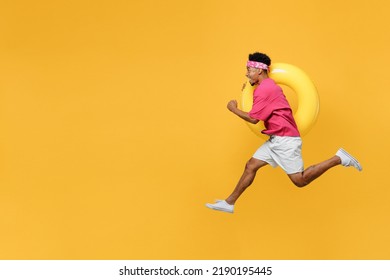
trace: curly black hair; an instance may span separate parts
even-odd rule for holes
[[[249,54],[249,60],[251,61],[255,61],[263,63],[269,66],[271,65],[271,60],[269,56],[263,53],[256,52],[252,54]]]

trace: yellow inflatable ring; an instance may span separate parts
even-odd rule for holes
[[[289,64],[281,63],[275,63],[271,65],[270,70],[269,77],[273,79],[278,84],[289,86],[297,94],[298,100],[298,107],[294,117],[301,135],[302,136],[308,133],[315,123],[319,112],[319,97],[315,86],[311,80],[304,71],[297,67]],[[256,86],[252,86],[247,82],[241,94],[241,106],[243,111],[248,112],[250,111],[253,105],[253,92]],[[255,125],[248,122],[246,122],[251,130],[257,135],[263,138],[269,138],[266,136],[260,132],[265,129],[263,122],[260,122]]]

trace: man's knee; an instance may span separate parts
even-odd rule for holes
[[[245,166],[245,170],[249,172],[256,172],[257,170],[254,164],[249,161],[248,161]]]
[[[296,186],[300,188],[304,187],[308,185],[308,183],[302,180],[302,181],[300,180],[298,181],[293,181],[293,182],[295,185]]]
[[[263,166],[262,162],[253,158],[251,159],[246,163],[245,170],[249,172],[257,172],[258,169]]]
[[[308,185],[308,182],[307,182],[302,174],[293,174],[291,177],[291,175],[289,176],[291,180],[294,184],[296,186],[300,188],[304,187]]]

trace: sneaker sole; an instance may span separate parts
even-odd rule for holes
[[[354,168],[355,167],[360,171],[362,171],[362,168],[359,162],[351,155],[342,148],[340,148],[340,150],[343,154],[351,159],[354,164]]]
[[[211,209],[220,211],[228,213],[231,213],[232,215],[233,211],[231,210],[229,210],[225,208],[216,207],[210,204],[206,204],[206,208],[207,207]]]

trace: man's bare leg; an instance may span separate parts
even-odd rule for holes
[[[299,187],[303,187],[307,185],[320,176],[330,169],[340,164],[346,167],[350,167],[351,166],[355,168],[360,171],[362,171],[362,168],[360,164],[354,157],[341,148],[337,151],[336,155],[329,159],[318,164],[312,166],[308,168],[302,172],[297,173],[288,175],[291,180],[295,185]]]
[[[315,165],[309,167],[305,170],[302,172],[292,174],[288,174],[289,177],[294,184],[299,187],[304,187],[323,174],[331,168],[341,164],[341,162],[340,157],[336,156],[333,156],[333,157],[329,159]]]
[[[245,189],[251,185],[256,175],[257,170],[262,167],[268,164],[266,162],[252,158],[247,162],[244,171],[240,179],[235,188],[229,197],[225,200],[218,200],[213,204],[207,202],[206,207],[216,210],[230,213],[234,213],[234,205],[237,200],[245,190]]]
[[[251,158],[247,163],[245,167],[245,169],[240,179],[235,188],[228,198],[225,200],[228,204],[233,205],[234,205],[237,200],[241,195],[252,183],[255,177],[258,170],[259,169],[264,166],[268,164],[269,163],[253,158]]]

